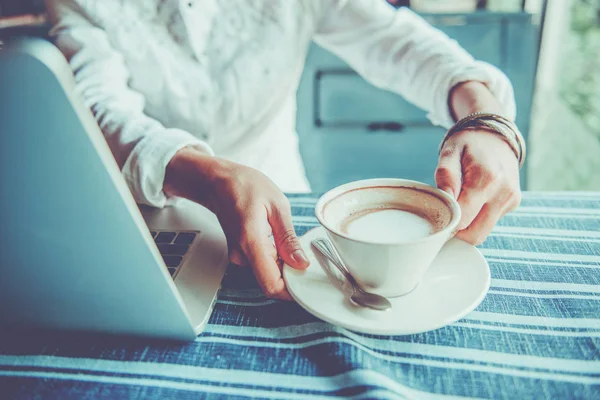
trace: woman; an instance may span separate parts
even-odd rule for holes
[[[184,197],[205,205],[217,215],[228,238],[231,262],[252,267],[263,291],[271,297],[289,298],[277,262],[279,257],[295,268],[304,268],[309,264],[296,236],[291,221],[290,206],[281,191],[298,192],[310,190],[299,155],[295,125],[295,93],[311,39],[339,56],[374,85],[394,91],[428,111],[433,123],[446,127],[474,112],[490,112],[514,119],[515,107],[511,84],[501,72],[487,64],[474,61],[464,50],[407,9],[397,11],[380,0],[45,0],[55,24],[52,34],[73,68],[79,91],[93,112],[137,201],[161,208],[177,197]],[[514,152],[501,135],[484,129],[467,129],[450,137],[443,146],[436,175],[437,185],[457,198],[463,212],[459,237],[473,243],[481,243],[500,217],[517,206],[520,200],[518,162]]]

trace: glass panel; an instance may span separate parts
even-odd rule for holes
[[[458,13],[473,12],[477,10],[483,10],[501,12],[514,12],[527,11],[532,13],[536,13],[540,11],[543,0],[386,0],[391,4],[397,7],[407,6],[418,12],[429,13]]]
[[[542,44],[534,106],[530,144],[534,150],[531,154],[529,188],[539,190],[600,190],[600,105],[600,12],[600,0],[577,0],[572,2],[549,2]]]

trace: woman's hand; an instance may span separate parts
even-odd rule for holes
[[[438,187],[454,196],[461,206],[462,216],[457,237],[473,244],[483,243],[497,222],[502,216],[519,206],[521,199],[519,176],[519,163],[513,151],[500,135],[484,130],[466,130],[452,135],[442,148],[435,176]],[[489,112],[503,115],[503,108],[485,85],[479,82],[472,81],[459,84],[450,94],[450,107],[458,120],[474,112]]]
[[[216,214],[227,237],[230,261],[235,264],[251,266],[262,290],[268,297],[291,300],[282,277],[280,259],[294,268],[303,269],[307,267],[309,262],[299,242],[292,224],[290,203],[276,185],[262,173],[254,169],[225,160],[206,155],[193,148],[186,148],[179,151],[168,165],[164,189],[169,194],[187,198],[205,206]]]
[[[448,139],[441,151],[438,165],[435,176],[438,187],[457,198],[461,208],[462,216],[457,237],[476,245],[483,243],[499,219],[520,205],[521,197],[519,178],[519,165],[514,153],[501,136],[484,130],[468,130],[454,134]]]

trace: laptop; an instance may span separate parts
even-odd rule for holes
[[[21,39],[4,45],[0,55],[0,329],[54,330],[140,336],[186,341],[194,339],[204,328],[209,318],[228,263],[226,239],[215,215],[199,205],[182,199],[176,206],[159,209],[137,206],[93,116],[78,96],[70,67],[60,51],[47,41],[39,39]]]

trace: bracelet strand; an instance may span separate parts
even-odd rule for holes
[[[440,152],[446,142],[450,137],[459,132],[468,129],[482,128],[502,136],[509,146],[513,151],[519,162],[519,166],[522,167],[524,163],[526,154],[526,145],[521,133],[514,122],[500,115],[490,113],[478,112],[469,115],[455,123],[447,132],[440,146]]]

